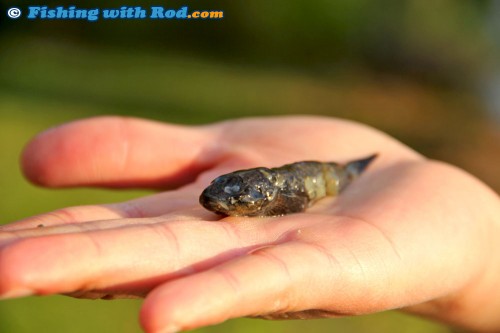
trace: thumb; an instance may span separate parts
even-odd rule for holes
[[[213,127],[195,127],[167,124],[142,119],[110,116],[75,121],[43,132],[33,139],[26,147],[22,155],[22,168],[26,177],[35,184],[52,187],[66,187],[83,185],[113,187],[151,187],[178,186],[193,180],[200,172],[213,166],[221,155],[221,150],[218,146]]]

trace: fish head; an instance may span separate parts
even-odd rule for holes
[[[221,215],[240,216],[254,216],[265,215],[261,213],[272,200],[275,197],[277,189],[273,186],[272,175],[272,170],[265,168],[257,168],[246,170],[238,171],[223,175],[216,178],[211,183],[202,193],[199,200],[201,205],[207,209]]]

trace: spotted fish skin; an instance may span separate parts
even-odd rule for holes
[[[318,200],[327,196],[336,196],[365,170],[370,163],[376,158],[377,153],[368,157],[352,161],[343,165],[333,162],[306,161],[289,164],[276,168],[269,168],[261,167],[233,172],[217,177],[202,193],[199,200],[201,205],[207,209],[221,215],[240,216],[280,216],[288,214],[302,212]]]

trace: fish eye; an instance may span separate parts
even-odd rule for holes
[[[232,185],[226,185],[223,190],[224,190],[225,193],[232,195],[236,194],[240,192],[240,185],[236,184]]]
[[[215,187],[221,194],[224,193],[230,196],[235,196],[241,193],[243,189],[241,177],[233,175],[224,175],[216,178],[211,182]]]

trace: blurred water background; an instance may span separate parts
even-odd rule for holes
[[[11,20],[4,14],[12,5],[24,9],[33,3],[26,0],[2,1],[0,9],[0,224],[65,206],[125,200],[142,195],[145,191],[115,191],[90,189],[50,190],[37,188],[27,183],[19,171],[18,158],[24,144],[37,132],[65,121],[103,114],[127,115],[188,124],[197,124],[237,117],[296,114],[312,114],[346,118],[363,122],[384,130],[427,156],[455,164],[474,174],[496,190],[500,191],[500,69],[498,65],[500,45],[500,2],[487,0],[391,1],[347,0],[310,2],[305,0],[203,1],[134,1],[133,6],[163,5],[170,8],[215,9],[224,11],[224,19],[215,21],[129,20],[69,21]],[[54,296],[0,301],[0,332],[141,332],[136,319],[140,301],[89,301]],[[343,332],[450,332],[446,327],[394,312],[389,312],[365,317],[327,320],[276,322],[240,319],[196,332]],[[131,5],[115,1],[71,1],[71,5],[87,8]],[[69,3],[47,0],[48,6],[65,5]]]

